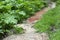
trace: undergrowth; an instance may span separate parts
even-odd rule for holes
[[[41,8],[45,7],[45,5],[43,1],[41,0],[0,0],[0,37],[4,37],[5,36],[9,33],[12,33],[10,32],[11,30],[15,32],[13,33],[22,33],[23,31],[23,29],[21,28],[17,28],[19,27],[14,28],[14,25],[18,25],[17,24],[22,22],[32,15],[37,11],[43,9]]]
[[[44,14],[42,18],[34,25],[34,27],[37,31],[38,32],[43,33],[41,32],[45,32],[49,34],[50,39],[48,40],[60,40],[60,30],[57,29],[60,29],[60,6],[57,6],[57,7],[51,10],[50,10]]]

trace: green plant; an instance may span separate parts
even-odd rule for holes
[[[60,40],[60,29],[58,30],[55,31],[57,32],[52,32],[50,35],[50,36],[49,40]]]
[[[60,0],[58,0],[56,1],[57,5],[60,5]]]
[[[15,35],[16,34],[18,34],[21,33],[19,34],[24,33],[24,29],[20,27],[14,27],[13,31]]]
[[[52,11],[48,11],[47,13],[43,15],[42,19],[37,22],[34,26],[34,29],[35,27],[38,31],[42,32],[46,32],[48,30],[52,30],[50,28],[53,26],[55,26],[55,22],[56,22],[54,15]]]
[[[25,20],[32,15],[37,11],[40,10],[45,6],[43,1],[41,0],[0,0],[0,37],[1,37],[5,35],[10,32],[11,29],[14,29],[15,31],[19,33],[23,31],[22,30],[21,28],[17,28],[16,26],[15,30],[14,27],[14,25],[18,24],[20,21],[20,23],[24,21],[22,20]]]
[[[34,26],[35,30],[36,28],[38,32],[47,32],[51,38],[49,39],[52,40],[59,40],[60,38],[60,31],[59,33],[60,29],[59,31],[60,27],[60,6],[57,6],[57,7],[51,10],[50,10],[45,14],[43,16]]]

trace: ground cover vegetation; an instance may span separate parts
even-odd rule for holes
[[[43,33],[41,32],[45,32],[48,33],[49,37],[49,40],[60,40],[60,5],[57,5],[59,6],[55,6],[57,7],[55,8],[51,10],[50,10],[44,14],[42,18],[34,25],[34,27],[37,31],[38,32]]]
[[[32,15],[39,10],[41,10],[44,6],[45,8],[45,3],[41,0],[0,0],[0,38],[1,38],[5,36],[6,36],[6,34],[10,33],[10,30],[14,30],[15,34],[16,32],[21,33],[22,33],[23,29],[18,27],[14,26],[15,25],[22,22],[22,21],[27,19],[28,18]]]

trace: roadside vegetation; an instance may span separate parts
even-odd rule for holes
[[[15,33],[22,33],[24,29],[22,28],[20,28],[13,25],[18,25],[16,24],[21,23],[25,20],[31,16],[36,12],[40,10],[44,7],[45,7],[45,3],[41,0],[0,0],[0,38],[6,37],[9,33],[11,33],[12,30],[14,34]]]
[[[37,31],[38,32],[43,33],[41,32],[45,32],[48,33],[49,37],[49,40],[60,40],[60,9],[59,0],[57,2],[57,4],[58,4],[55,8],[50,10],[44,14],[40,20],[39,19],[37,23],[36,21],[36,25],[35,23],[34,27]]]

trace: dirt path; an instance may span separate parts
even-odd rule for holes
[[[12,35],[4,39],[5,40],[48,40],[48,35],[45,33],[43,33],[39,34],[41,33],[36,33],[35,29],[32,27],[32,24],[21,24],[22,28],[26,29],[25,33],[20,35]],[[18,26],[20,26],[19,24]]]
[[[32,24],[21,24],[22,28],[26,29],[25,33],[20,35],[12,35],[4,39],[5,40],[48,40],[48,35],[45,33],[43,33],[39,34],[41,33],[36,33],[36,31],[32,26]],[[18,26],[19,26],[19,25],[18,24]]]
[[[26,23],[16,25],[22,27],[24,30],[25,28],[25,33],[20,35],[12,35],[2,40],[48,40],[48,35],[45,33],[36,33],[36,30],[32,27],[37,20],[41,19],[42,15],[52,8],[56,7],[55,6],[55,4],[52,4],[52,6],[47,8],[45,8],[38,12],[33,16],[29,18],[26,22]]]
[[[36,33],[36,30],[32,27],[36,21],[40,19],[43,14],[49,10],[49,8],[44,8],[44,9],[38,12],[33,16],[26,21],[27,22],[23,24],[19,24],[16,26],[21,26],[24,30],[25,28],[25,33],[21,35],[12,35],[2,40],[48,40],[48,35],[45,33],[43,33],[39,34],[41,33]]]

